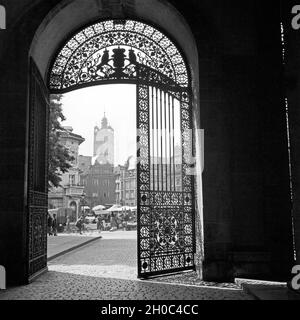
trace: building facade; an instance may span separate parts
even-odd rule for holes
[[[80,174],[87,174],[91,165],[92,165],[92,158],[91,156],[87,156],[79,155],[78,160],[78,166],[80,170]]]
[[[120,165],[114,168],[116,169],[114,171],[115,175],[115,181],[116,187],[115,194],[116,204],[121,205],[123,205],[124,193],[124,186],[123,188],[124,181],[125,167]]]
[[[137,196],[136,189],[136,160],[132,157],[128,159],[128,160],[124,166],[120,166],[120,165],[115,168],[115,175],[116,187],[115,191],[116,203],[123,206],[131,206],[133,207],[137,205],[136,194]]]
[[[91,208],[92,208],[98,205],[104,205],[106,206],[115,204],[115,182],[114,167],[110,164],[100,164],[97,162],[93,165],[91,165],[87,173],[80,176],[82,184],[84,188],[86,204]]]
[[[81,185],[80,180],[79,155],[78,157],[79,147],[85,140],[82,136],[75,134],[72,127],[64,127],[65,131],[61,131],[59,142],[64,146],[69,149],[71,154],[75,159],[71,162],[72,166],[66,173],[62,173],[61,178],[61,182],[60,186],[56,188],[54,187],[49,191],[48,198],[48,205],[50,209],[63,208],[68,208],[72,209],[72,216],[74,220],[77,219],[80,212],[80,202],[82,198],[84,190],[84,187]]]
[[[101,127],[95,126],[94,129],[94,144],[93,157],[85,156],[79,156],[80,179],[81,183],[84,187],[85,197],[86,204],[91,208],[92,208],[98,205],[113,205],[115,202],[115,184],[114,169],[113,165],[114,161],[114,129],[108,124],[108,120],[104,113],[104,116],[101,122]]]

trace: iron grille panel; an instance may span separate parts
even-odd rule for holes
[[[138,276],[143,278],[155,275],[191,269],[195,266],[194,256],[195,250],[194,194],[193,183],[193,176],[189,174],[192,145],[191,135],[192,121],[189,92],[179,87],[168,86],[169,91],[163,91],[168,88],[163,85],[159,87],[153,77],[154,71],[141,65],[138,71],[139,80],[137,86],[137,102],[138,146],[138,266]],[[170,130],[173,129],[170,118],[172,114],[171,107],[174,115],[174,102],[177,98],[179,105],[181,152],[180,173],[179,172],[180,183],[179,187],[173,183],[171,176],[176,179],[176,170],[171,167],[176,164],[166,165],[174,162],[175,154],[174,142],[171,138]],[[169,162],[163,163],[163,155],[169,158]],[[151,130],[160,126],[160,132],[156,133]],[[162,130],[165,125],[165,135]],[[170,143],[162,144],[164,140]],[[167,153],[169,146],[171,151]]]
[[[47,190],[48,186],[48,157],[49,123],[49,96],[46,87],[35,63],[31,59],[30,110],[29,145],[30,145],[29,154],[28,182],[27,225],[28,240],[27,247],[27,255],[28,259],[27,270],[27,282],[38,273],[47,267],[47,220],[48,198]]]

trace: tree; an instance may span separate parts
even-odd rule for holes
[[[62,110],[61,100],[63,96],[59,94],[51,95],[50,107],[49,136],[49,172],[48,174],[49,188],[53,186],[56,187],[60,186],[61,179],[61,175],[69,170],[72,166],[71,162],[74,161],[74,157],[71,155],[69,150],[59,142],[60,134],[66,130],[61,126],[61,121],[65,120]]]

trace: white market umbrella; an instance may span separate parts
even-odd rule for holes
[[[104,215],[110,213],[106,210],[97,210],[99,211],[94,211],[95,213],[95,215]]]
[[[131,210],[132,207],[128,206],[124,206],[123,205],[122,210],[127,211]]]
[[[98,205],[92,208],[94,209],[91,210],[96,211],[100,211],[105,209],[105,206],[101,205]]]
[[[112,207],[107,210],[107,212],[117,212],[122,211],[122,207],[119,205],[113,205]]]

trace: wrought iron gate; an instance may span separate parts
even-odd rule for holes
[[[39,72],[33,60],[31,60],[30,67],[30,111],[29,120],[30,118],[29,131],[28,178],[27,211],[27,232],[28,236],[27,251],[28,260],[27,271],[27,281],[29,282],[41,272],[47,268],[47,231],[48,185],[48,145],[49,97],[49,93]]]
[[[137,168],[138,235],[138,276],[142,277],[194,268],[195,239],[194,204],[194,188],[190,162],[193,147],[192,136],[192,116],[190,84],[187,68],[182,55],[174,43],[161,32],[152,26],[135,20],[107,20],[89,26],[79,31],[65,43],[54,59],[49,77],[50,93],[63,93],[79,88],[106,83],[131,83],[137,86],[138,161]]]
[[[173,83],[170,79],[145,66],[138,66],[137,103],[138,152],[137,157],[138,231],[138,277],[145,277],[184,270],[194,269],[195,240],[194,201],[194,191],[191,159],[193,142],[192,137],[192,117],[189,92]]]

